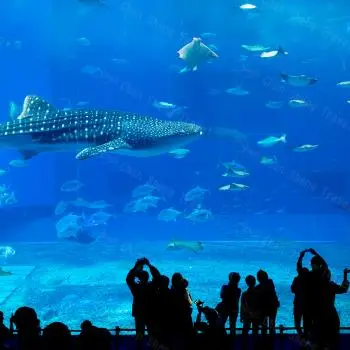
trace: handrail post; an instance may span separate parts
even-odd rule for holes
[[[119,345],[120,337],[121,330],[119,326],[116,326],[115,329],[115,350],[118,350],[119,349]]]
[[[284,331],[285,329],[283,325],[279,325],[279,337],[278,335],[279,341],[279,349],[282,350],[283,350],[284,346]]]

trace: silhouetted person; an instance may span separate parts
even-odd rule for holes
[[[193,339],[194,333],[192,318],[192,304],[193,304],[191,296],[187,288],[188,286],[188,281],[179,273],[174,273],[172,277],[171,296],[171,316],[172,325],[171,323],[172,335],[172,342],[174,349],[186,349],[191,347],[191,343]]]
[[[15,313],[10,320],[15,325],[18,335],[17,334],[18,346],[18,350],[36,350],[40,348],[40,322],[37,317],[35,310],[29,307],[24,306],[17,309]]]
[[[152,265],[148,259],[144,258],[143,260],[144,264],[144,266],[148,267],[152,277],[152,280],[148,283],[148,287],[146,297],[146,301],[148,309],[147,322],[146,320],[147,331],[150,339],[154,339],[154,314],[155,310],[153,309],[154,305],[155,292],[158,287],[156,282],[160,279],[161,275],[158,269],[153,265]]]
[[[255,288],[256,282],[256,278],[252,275],[248,275],[245,280],[247,285],[247,290],[242,293],[241,301],[240,316],[240,320],[243,324],[242,337],[242,342],[243,348],[247,347],[248,334],[250,329],[252,329],[253,337],[254,338],[258,335],[260,315],[258,314],[257,303],[257,293]]]
[[[132,315],[135,320],[136,336],[137,346],[140,347],[144,338],[146,326],[149,333],[152,333],[151,328],[151,319],[150,317],[151,311],[150,303],[152,290],[152,286],[149,280],[149,273],[143,269],[145,265],[149,267],[153,278],[159,277],[160,273],[156,268],[149,263],[148,259],[143,258],[137,260],[134,267],[129,272],[126,279],[127,284],[133,296]]]
[[[44,328],[42,335],[42,350],[72,350],[72,337],[69,328],[64,324],[60,322],[53,322]]]
[[[99,340],[99,344],[98,348],[95,349],[97,350],[111,350],[112,344],[112,336],[108,329],[104,328],[98,328],[97,331],[98,338]]]
[[[229,275],[229,279],[228,284],[223,285],[221,289],[220,298],[223,300],[217,305],[216,309],[219,313],[221,321],[222,321],[224,326],[229,318],[230,331],[230,335],[233,336],[236,334],[236,326],[239,310],[239,302],[241,295],[241,290],[238,286],[241,276],[236,272],[231,272]]]
[[[80,329],[81,327],[81,332],[77,338],[76,345],[76,349],[79,350],[98,350],[99,348],[98,329],[99,328],[95,326],[88,320],[86,320],[81,323]]]
[[[90,321],[86,320],[81,323],[81,332],[77,338],[75,350],[111,350],[112,337],[110,333],[107,329],[103,328],[99,328],[93,325]]]
[[[88,350],[93,349],[95,348],[96,336],[96,331],[97,327],[93,326],[93,325],[90,320],[85,320],[80,324],[81,331],[77,338],[76,343],[76,349],[79,350]]]
[[[0,311],[0,350],[5,349],[5,346],[7,343],[12,337],[12,333],[9,328],[7,328],[4,324],[4,315],[2,311]]]
[[[154,339],[153,340],[153,345],[156,346],[164,345],[162,346],[168,346],[170,342],[171,328],[171,318],[172,316],[170,308],[171,308],[171,293],[169,287],[169,283],[170,281],[168,277],[164,275],[160,275],[160,276],[153,279],[152,284],[152,301],[151,305],[152,309],[151,315],[152,331]]]
[[[316,349],[335,349],[339,346],[340,326],[340,321],[338,313],[335,306],[335,302],[336,294],[343,294],[347,292],[349,288],[348,274],[350,273],[350,269],[344,269],[343,281],[341,285],[336,284],[335,282],[331,281],[331,276],[329,270],[323,277],[320,287],[320,299],[322,302],[314,313],[313,317],[314,321],[312,336],[313,345],[314,345]]]
[[[297,276],[293,280],[291,287],[291,291],[294,295],[293,307],[294,325],[296,329],[299,336],[302,337],[303,341],[308,339],[311,328],[311,324],[312,320],[308,306],[307,300],[308,298],[308,276],[309,270],[305,267],[302,266],[302,261],[305,255],[309,250],[305,250],[300,253],[297,263]],[[303,322],[304,331],[303,332],[301,322]]]
[[[208,307],[203,307],[203,302],[197,301],[196,303],[198,312],[195,324],[195,329],[203,333],[200,344],[198,344],[197,348],[210,350],[215,349],[226,349],[228,344],[227,343],[225,326],[221,320],[219,314],[215,309]],[[203,322],[201,319],[203,313],[207,322]]]
[[[293,309],[294,325],[296,329],[299,336],[303,336],[304,334],[301,324],[303,320],[303,325],[305,328],[305,315],[306,301],[305,292],[307,287],[306,284],[306,278],[305,274],[308,272],[307,268],[303,268],[301,272],[294,278],[291,287],[291,291],[294,295],[293,305]],[[306,328],[309,329],[309,327]]]
[[[257,279],[259,283],[256,287],[257,297],[257,309],[260,317],[260,321],[259,321],[262,326],[262,332],[266,333],[267,329],[269,329],[271,335],[275,333],[275,323],[278,309],[280,305],[272,279],[269,278],[267,272],[260,269],[257,274]]]
[[[324,259],[313,249],[309,248],[300,253],[297,263],[297,272],[300,277],[302,288],[302,295],[304,302],[302,313],[304,330],[303,335],[304,340],[309,341],[311,332],[314,327],[314,322],[315,314],[320,306],[322,306],[323,301],[321,291],[323,287],[324,278],[326,277],[329,272],[328,265]],[[311,271],[304,267],[303,266],[303,259],[306,253],[311,253],[313,256],[311,260]]]

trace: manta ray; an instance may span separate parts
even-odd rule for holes
[[[197,124],[180,121],[166,121],[147,116],[139,115],[135,113],[94,109],[82,109],[64,110],[58,109],[38,96],[30,95],[25,98],[22,111],[16,119],[0,125],[0,144],[3,148],[14,149],[20,152],[24,159],[29,159],[42,152],[77,151],[76,159],[83,160],[108,152],[112,152],[132,156],[145,157],[163,154],[180,147],[204,135],[204,129]]]
[[[176,241],[174,240],[170,242],[167,247],[168,250],[187,250],[197,253],[203,250],[204,248],[202,242],[194,241]]]
[[[201,38],[193,37],[192,41],[177,51],[179,58],[186,62],[186,67],[181,70],[180,73],[191,71],[196,71],[199,65],[205,62],[209,61],[214,58],[220,57],[212,50],[202,42]]]

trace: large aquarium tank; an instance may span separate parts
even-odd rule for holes
[[[181,272],[188,280],[191,295],[213,307],[220,301],[220,287],[227,282],[230,271],[241,274],[240,288],[246,289],[244,278],[264,268],[274,281],[281,304],[276,323],[293,327],[291,283],[296,274],[296,262],[301,250],[313,247],[329,264],[333,280],[340,284],[344,268],[349,267],[350,197],[349,157],[350,141],[350,54],[350,20],[341,3],[258,0],[251,3],[240,1],[42,0],[1,0],[0,5],[0,145],[0,308],[8,318],[19,307],[25,305],[35,308],[43,326],[59,320],[76,330],[84,319],[90,319],[98,326],[132,328],[131,294],[125,282],[126,275],[138,258],[146,257],[165,275]],[[345,294],[336,298],[342,325],[349,326],[350,300]],[[303,265],[309,266],[311,255],[307,254]]]

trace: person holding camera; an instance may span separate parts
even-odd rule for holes
[[[204,349],[225,349],[227,346],[227,336],[225,326],[221,320],[219,314],[215,309],[208,307],[203,307],[204,302],[198,300],[194,302],[197,307],[198,312],[195,324],[195,329],[203,334],[202,340],[199,348]],[[206,322],[201,321],[204,314]]]
[[[145,334],[146,326],[149,333],[150,333],[151,317],[152,311],[150,302],[152,297],[152,284],[149,280],[149,273],[144,268],[145,266],[149,267],[153,279],[160,276],[159,271],[154,266],[150,264],[149,260],[145,258],[142,258],[137,260],[133,268],[129,272],[126,278],[127,284],[133,296],[132,315],[135,320],[137,347],[141,347],[142,342]]]
[[[323,288],[323,282],[327,281],[327,276],[330,272],[329,271],[328,265],[324,258],[312,248],[301,251],[297,263],[297,275],[292,284],[292,292],[295,294],[293,311],[295,324],[297,331],[301,338],[302,343],[308,343],[310,339],[311,333],[314,328],[314,319],[317,311],[323,302],[321,292]],[[303,266],[303,259],[307,253],[312,254],[311,263],[311,270]],[[301,319],[303,322],[303,332],[301,328]]]
[[[343,294],[347,292],[349,288],[348,274],[350,273],[350,268],[345,268],[343,272],[343,280],[340,285],[332,281],[331,280],[331,275],[329,269],[327,274],[325,274],[322,282],[319,287],[320,287],[319,294],[320,294],[318,299],[323,301],[313,315],[313,321],[312,342],[314,345],[315,349],[335,349],[338,347],[340,335],[340,322],[339,315],[336,309],[335,304],[336,294]]]
[[[311,248],[301,251],[297,263],[297,276],[295,277],[291,286],[291,290],[294,295],[293,307],[294,323],[298,333],[301,338],[302,342],[307,342],[309,338],[313,321],[312,317],[313,313],[313,306],[314,296],[317,291],[316,287],[319,279],[329,271],[327,262],[312,248]],[[303,259],[307,252],[313,255],[311,262],[311,271],[307,268],[303,266]],[[301,323],[303,321],[303,328],[302,330]]]
[[[298,305],[303,307],[299,312],[302,313],[304,320],[304,330],[302,340],[307,343],[311,341],[316,349],[331,349],[336,347],[339,340],[340,328],[340,322],[338,313],[335,307],[335,299],[337,294],[343,294],[347,292],[349,287],[348,274],[350,269],[344,269],[343,280],[340,285],[331,280],[331,273],[327,263],[313,248],[309,248],[300,253],[297,263],[297,272],[302,282],[299,292],[302,297],[303,303]],[[306,253],[312,254],[311,263],[311,270],[303,267],[302,262]]]

